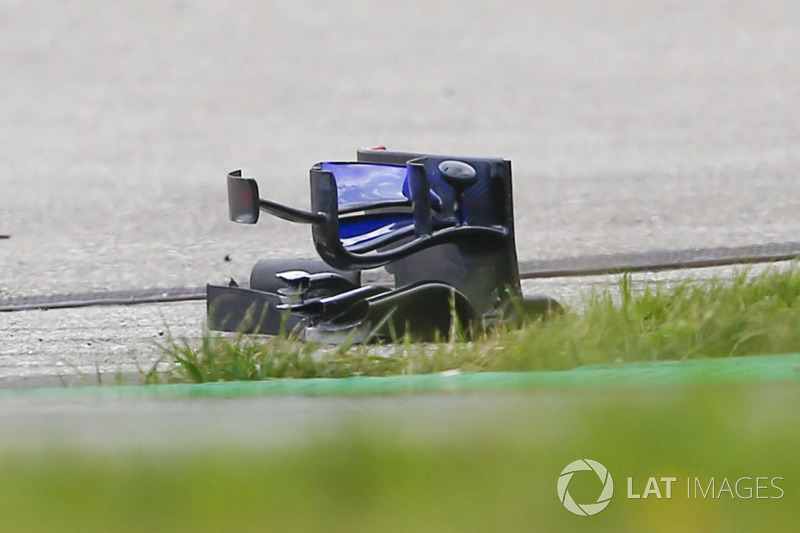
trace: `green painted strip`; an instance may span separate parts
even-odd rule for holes
[[[632,363],[616,365],[589,366],[563,371],[458,373],[378,377],[289,379],[243,382],[227,382],[195,384],[143,385],[32,389],[0,391],[0,398],[55,399],[77,400],[88,399],[133,400],[138,399],[155,400],[205,398],[237,398],[292,395],[317,396],[342,396],[437,392],[502,391],[593,386],[639,386],[784,381],[800,381],[800,354],[789,354],[700,360]]]

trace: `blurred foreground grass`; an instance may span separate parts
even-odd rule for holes
[[[555,388],[492,396],[496,411],[440,409],[434,401],[403,416],[376,417],[356,408],[340,423],[298,433],[290,444],[239,445],[234,434],[228,444],[151,447],[97,448],[59,445],[58,434],[34,452],[0,442],[0,531],[290,531],[363,532],[562,531],[790,531],[800,521],[800,388],[793,382],[739,384]],[[331,377],[427,373],[458,368],[464,371],[568,369],[587,364],[692,359],[800,351],[800,271],[796,266],[753,276],[743,270],[731,280],[647,287],[638,293],[623,276],[618,289],[589,294],[580,309],[548,322],[532,322],[519,331],[498,331],[474,342],[325,349],[283,338],[269,340],[207,336],[200,346],[173,340],[165,349],[178,365],[167,381],[253,380],[274,377]],[[597,516],[575,517],[560,504],[555,485],[564,466],[584,457],[604,464],[614,478],[615,490],[610,505]],[[629,477],[635,494],[642,494],[649,478],[675,477],[671,499],[627,499]],[[572,480],[569,491],[578,503],[592,503],[600,493],[600,482],[588,474]],[[705,491],[713,478],[713,496],[696,494],[695,477]],[[739,479],[741,491],[721,491],[725,479],[731,489]],[[757,483],[763,487],[760,499],[754,496]]]
[[[223,336],[207,333],[201,343],[171,338],[164,347],[165,360],[174,364],[174,370],[164,376],[152,372],[147,376],[148,382],[171,381],[204,382],[277,378],[343,377],[357,375],[423,374],[455,369],[467,372],[502,371],[562,370],[584,365],[663,360],[675,360],[800,352],[800,266],[792,264],[771,267],[758,275],[746,268],[739,269],[731,278],[697,282],[690,279],[673,285],[649,284],[640,291],[633,288],[630,276],[622,276],[617,286],[587,294],[577,310],[567,310],[563,315],[544,321],[532,321],[519,330],[500,329],[481,335],[473,342],[460,342],[457,338],[445,343],[423,345],[404,342],[380,348],[344,345],[325,349],[285,337],[271,339]]]
[[[548,390],[506,396],[492,416],[434,411],[389,422],[354,412],[343,425],[302,434],[289,446],[227,446],[150,449],[131,448],[126,451],[54,448],[36,453],[2,448],[0,455],[0,531],[195,531],[324,531],[328,532],[559,531],[787,531],[795,529],[800,513],[800,415],[800,389],[794,384],[766,384]],[[594,517],[572,515],[559,502],[555,485],[563,467],[584,457],[603,463],[614,478],[615,490],[610,506]],[[705,487],[713,476],[718,491],[723,479],[753,478],[743,484],[754,487],[756,477],[776,478],[783,494],[772,488],[762,493],[767,499],[741,499],[724,492],[720,498],[687,498],[686,479],[698,477]],[[650,477],[677,477],[671,499],[627,499],[627,477],[633,477],[635,492],[641,494]],[[593,503],[600,491],[598,480],[571,483],[570,491],[579,503]]]

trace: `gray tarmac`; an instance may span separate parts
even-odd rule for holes
[[[308,206],[307,170],[316,160],[353,158],[356,147],[383,144],[396,149],[503,156],[513,160],[519,256],[523,259],[796,240],[799,231],[800,111],[800,6],[791,0],[768,3],[614,0],[610,2],[419,1],[379,2],[141,1],[134,5],[85,0],[70,2],[1,0],[0,15],[0,233],[12,236],[0,242],[0,297],[160,286],[189,286],[246,277],[252,262],[265,255],[314,256],[308,228],[269,218],[252,228],[227,221],[224,174],[237,167],[259,178],[264,195],[293,205]]]
[[[258,178],[265,196],[300,207],[308,206],[307,170],[316,160],[353,158],[356,147],[383,144],[395,149],[506,157],[513,160],[518,251],[523,260],[607,253],[796,241],[800,232],[800,4],[792,0],[765,3],[614,0],[608,2],[420,1],[381,2],[253,1],[28,2],[0,0],[0,234],[11,238],[0,240],[0,297],[197,285],[246,278],[253,263],[263,256],[313,257],[309,228],[267,218],[252,228],[227,221],[224,176],[236,167]],[[0,314],[0,386],[30,386],[98,370],[131,374],[159,357],[155,344],[166,327],[179,335],[199,335],[204,311],[201,303]],[[595,280],[526,283],[526,289],[568,299]]]

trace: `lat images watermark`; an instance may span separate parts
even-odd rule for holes
[[[741,499],[745,500],[754,499],[762,500],[771,499],[782,499],[785,493],[781,485],[784,477],[748,476],[742,476],[734,479],[712,477],[708,478],[694,477],[688,477],[678,485],[682,490],[685,486],[685,493],[676,496],[698,500]],[[678,477],[649,477],[643,485],[643,490],[635,487],[642,486],[642,482],[637,482],[631,477],[627,477],[627,499],[672,499],[678,490],[673,490],[673,485],[678,481]]]
[[[694,477],[679,478],[675,476],[650,476],[644,480],[627,477],[627,499],[635,501],[650,499],[664,499],[683,498],[693,500],[781,500],[784,496],[783,477],[773,476],[705,477]],[[558,476],[557,491],[559,499],[566,509],[579,516],[593,516],[604,510],[609,504],[613,496],[614,486],[612,476],[605,466],[598,462],[590,459],[579,459],[566,466]],[[597,476],[603,486],[595,502],[577,503],[568,488],[575,474]]]
[[[613,480],[607,469],[601,463],[588,459],[581,459],[571,463],[564,468],[559,477],[557,485],[558,496],[562,504],[571,512],[580,516],[590,516],[598,514],[607,507],[613,496]],[[592,472],[597,475],[603,485],[602,491],[598,497],[596,502],[579,504],[575,502],[568,489],[569,484],[575,474],[584,471]]]

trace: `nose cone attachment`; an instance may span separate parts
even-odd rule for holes
[[[463,197],[465,190],[477,182],[477,173],[474,167],[462,161],[446,160],[439,164],[439,171],[443,179],[453,188],[455,196],[455,201],[454,208],[457,225],[465,225],[465,218],[463,206]]]
[[[475,168],[464,162],[452,160],[447,160],[439,163],[439,170],[444,180],[454,187],[463,188],[473,184],[477,181],[477,174]]]

